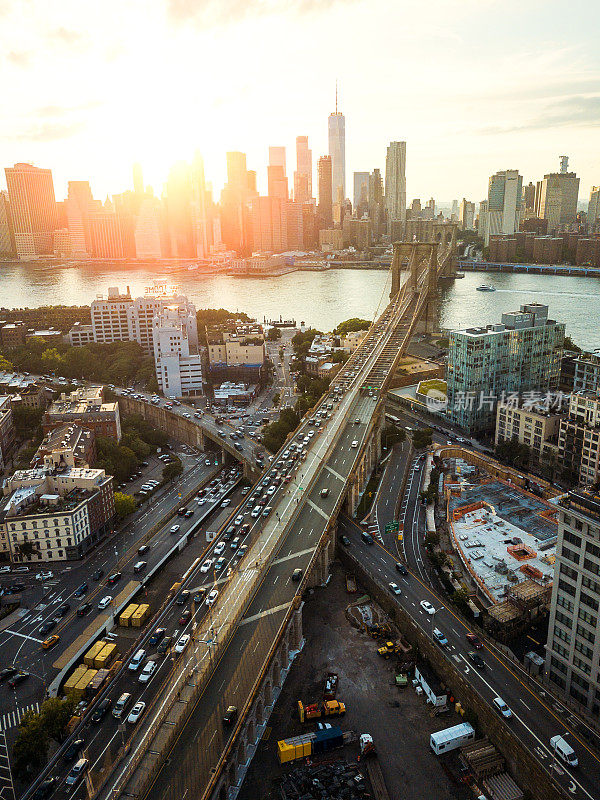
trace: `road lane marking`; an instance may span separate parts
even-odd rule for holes
[[[288,602],[277,606],[260,612],[244,619],[239,623],[238,627],[251,623],[270,615],[275,614],[281,611],[289,608],[292,604],[292,602]]]

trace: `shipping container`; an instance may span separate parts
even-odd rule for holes
[[[72,692],[75,687],[87,670],[86,666],[82,664],[77,667],[71,675],[66,681],[64,685],[64,690],[65,696]]]
[[[97,669],[107,669],[110,665],[118,653],[116,644],[112,643],[107,643],[103,648],[99,654],[95,657],[93,666]]]
[[[85,668],[85,671],[77,683],[73,688],[70,693],[78,702],[85,696],[88,685],[97,673],[97,670]]]
[[[130,620],[132,615],[134,614],[138,607],[138,604],[129,604],[119,617],[119,625],[126,627],[130,626]]]
[[[344,745],[343,733],[339,727],[333,726],[334,727],[316,731],[313,746],[313,754],[324,753],[342,746]]]
[[[278,741],[278,755],[281,764],[311,755],[312,751],[312,743],[314,738],[314,734],[310,733],[284,740]]]
[[[475,738],[475,731],[469,723],[461,723],[461,724],[430,734],[430,746],[434,753],[439,755],[457,748],[471,741]]]
[[[93,645],[84,656],[84,664],[88,667],[94,667],[94,660],[106,645],[106,641],[100,640]]]
[[[147,604],[141,604],[132,615],[130,619],[130,627],[141,627],[150,615],[150,606]]]
[[[107,669],[98,669],[96,675],[92,679],[88,685],[88,694],[94,694],[99,691],[106,681],[111,671]]]

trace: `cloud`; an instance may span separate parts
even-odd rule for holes
[[[216,25],[227,23],[237,22],[247,17],[254,17],[283,12],[287,13],[291,12],[299,15],[326,10],[343,2],[347,4],[358,2],[358,0],[289,0],[284,4],[279,0],[167,0],[169,17],[176,22],[194,22],[206,25]]]
[[[54,121],[34,126],[20,133],[18,137],[19,141],[40,142],[52,142],[71,138],[75,135],[82,131],[85,126],[84,122],[64,122]]]
[[[31,58],[31,54],[26,52],[10,51],[7,56],[8,61],[15,65],[22,68],[26,67],[30,64]]]
[[[600,95],[574,95],[555,101],[551,106],[547,106],[541,113],[520,125],[508,126],[487,127],[482,129],[482,133],[489,134],[501,134],[561,127],[600,127]]]
[[[60,43],[70,46],[75,44],[79,44],[84,39],[83,35],[76,31],[68,29],[64,27],[60,27],[49,35]]]

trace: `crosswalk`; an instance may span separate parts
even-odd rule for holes
[[[15,795],[10,766],[8,747],[4,731],[0,731],[0,796],[1,800],[15,800]]]
[[[37,702],[4,714],[0,718],[0,734],[6,731],[10,728],[15,727],[19,724],[24,715],[29,711],[39,713],[39,702]],[[1,752],[1,739],[0,741],[0,754]],[[1,753],[0,755],[0,763],[1,761]]]

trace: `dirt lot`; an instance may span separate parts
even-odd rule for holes
[[[372,733],[390,797],[405,800],[466,798],[471,796],[463,786],[459,790],[451,784],[439,761],[428,748],[429,733],[460,721],[453,712],[440,719],[432,718],[422,698],[417,697],[411,687],[401,690],[392,685],[394,670],[391,662],[377,656],[375,642],[348,622],[344,612],[350,600],[359,596],[346,594],[343,570],[336,563],[328,586],[319,588],[306,599],[304,622],[305,648],[295,661],[270,719],[268,728],[249,770],[239,796],[240,800],[269,800],[280,797],[277,788],[279,779],[290,771],[291,765],[280,766],[276,754],[277,740],[313,730],[314,723],[301,724],[294,712],[297,699],[309,702],[320,699],[324,676],[330,670],[339,673],[338,699],[346,703],[348,713],[338,721],[342,730]],[[357,745],[350,745],[334,754],[355,762],[358,754]],[[326,757],[329,762],[334,757],[332,753]]]

